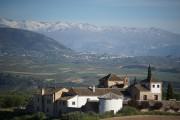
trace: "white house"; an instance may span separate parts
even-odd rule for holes
[[[79,109],[85,106],[86,106],[86,104],[93,101],[99,103],[99,105],[101,104],[101,107],[97,105],[97,108],[102,108],[101,110],[98,110],[102,113],[103,111],[103,99],[105,100],[104,103],[108,103],[106,104],[104,104],[104,112],[113,110],[114,112],[115,113],[122,108],[123,101],[122,92],[121,94],[121,89],[117,88],[98,88],[92,87],[94,88],[74,88],[70,89],[68,93],[69,93],[70,96],[66,97],[68,96],[61,97],[58,101],[61,106],[59,107],[61,108],[60,111],[63,112],[67,112],[68,110],[72,110]],[[110,105],[110,103],[116,102],[115,106],[114,106]],[[110,106],[112,107],[108,108],[109,104]],[[101,98],[101,103],[99,101]],[[117,105],[118,105],[118,107],[114,107]],[[104,94],[104,98],[103,96]],[[106,95],[106,99],[105,97]],[[108,97],[109,95],[109,99]]]

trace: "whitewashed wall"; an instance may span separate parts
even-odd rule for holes
[[[115,114],[120,110],[122,109],[123,101],[122,99],[100,99],[99,102],[99,112],[102,113],[113,110],[114,111],[114,115]]]
[[[87,100],[92,100],[99,101],[98,96],[76,96],[68,100],[67,107],[80,108],[86,104],[87,102]],[[75,102],[75,105],[72,104],[72,102]]]
[[[154,93],[161,93],[161,86],[162,88],[161,83],[151,83],[151,92]],[[153,84],[155,87],[153,89]],[[157,87],[159,84],[159,88]]]

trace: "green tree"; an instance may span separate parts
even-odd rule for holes
[[[151,72],[151,68],[150,63],[148,69],[148,73],[147,80],[150,81],[151,81],[152,73]]]
[[[172,83],[169,82],[168,84],[167,91],[166,99],[169,100],[169,99],[173,99],[174,94],[173,91]]]
[[[137,80],[135,76],[133,84],[135,84],[133,85],[137,84]]]

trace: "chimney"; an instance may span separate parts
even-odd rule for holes
[[[93,85],[92,90],[94,94],[95,91],[95,85]]]
[[[44,95],[45,93],[45,89],[43,88],[41,88],[41,95]]]

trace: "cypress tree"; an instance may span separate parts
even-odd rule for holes
[[[171,83],[169,81],[168,84],[167,91],[166,100],[173,99],[173,88]]]
[[[151,67],[149,63],[148,72],[147,80],[150,82],[152,74],[151,73]]]
[[[135,76],[134,81],[133,85],[134,83],[134,85],[137,84],[137,81]]]

